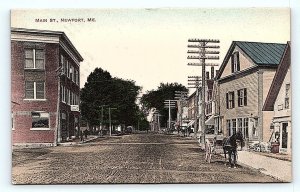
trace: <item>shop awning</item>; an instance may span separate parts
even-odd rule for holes
[[[195,120],[191,120],[188,124],[187,127],[188,127],[192,126],[195,122]]]
[[[214,117],[212,114],[205,122],[206,125],[214,125],[215,124],[214,121]]]

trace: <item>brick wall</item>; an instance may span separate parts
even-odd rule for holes
[[[12,132],[12,143],[54,143],[54,132],[56,125],[57,102],[58,90],[57,85],[58,87],[57,75],[55,71],[58,68],[59,60],[58,54],[59,50],[59,44],[50,44],[32,43],[17,41],[11,41],[11,48],[12,61],[11,72],[11,87],[12,93],[11,97],[12,101],[12,108],[14,128]],[[24,70],[25,58],[24,48],[29,45],[43,46],[45,51],[45,71]],[[29,80],[30,79],[32,80],[36,78],[45,81],[45,101],[39,101],[25,100],[25,79]],[[50,114],[49,122],[50,130],[30,130],[32,124],[31,111],[42,111],[49,112]]]

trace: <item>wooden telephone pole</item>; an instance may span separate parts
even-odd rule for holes
[[[184,105],[186,105],[187,98],[188,92],[186,91],[175,91],[175,100],[179,101],[180,112],[179,116],[180,120],[179,118],[180,125],[179,126],[181,129],[183,122],[182,120],[183,116],[182,118],[183,113],[183,109]]]
[[[219,51],[215,51],[209,50],[207,49],[217,49],[221,48],[217,45],[208,45],[211,43],[218,43],[221,41],[214,39],[188,39],[188,43],[189,42],[195,43],[193,44],[188,45],[188,48],[194,48],[198,50],[188,50],[187,54],[195,54],[198,56],[188,56],[187,59],[194,59],[199,60],[199,63],[188,63],[189,66],[201,66],[202,68],[202,75],[201,80],[202,78],[201,87],[202,87],[201,92],[201,126],[202,138],[200,138],[200,141],[203,145],[205,142],[205,131],[206,127],[205,122],[205,111],[206,105],[205,101],[206,81],[205,74],[206,70],[206,66],[218,66],[218,64],[214,63],[206,63],[206,60],[218,60],[220,56],[211,56],[217,54],[219,54]]]
[[[169,116],[168,127],[168,131],[172,130],[171,129],[171,108],[176,108],[176,100],[165,100],[164,103],[165,107],[164,105],[164,108],[168,108],[169,110]]]

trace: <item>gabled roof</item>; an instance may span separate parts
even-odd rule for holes
[[[267,96],[262,110],[265,111],[273,111],[274,109],[274,105],[277,98],[279,92],[282,86],[282,84],[286,76],[286,75],[291,63],[290,46],[290,42],[288,42],[285,50],[283,58],[281,60],[275,75],[273,80],[269,91]]]
[[[279,64],[280,61],[286,46],[286,44],[268,43],[248,42],[236,42],[236,45],[242,49],[256,64]]]
[[[237,46],[252,60],[254,64],[258,65],[266,65],[275,66],[279,64],[284,52],[286,45],[287,44],[271,43],[253,42],[237,41],[233,41],[220,67],[219,72],[216,77],[216,79],[219,79],[224,70],[233,51],[236,46]]]

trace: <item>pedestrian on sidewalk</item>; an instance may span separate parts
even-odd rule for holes
[[[85,138],[86,140],[87,138],[88,132],[87,128],[84,132]]]
[[[84,142],[83,133],[81,129],[80,131],[80,139],[83,143]]]

